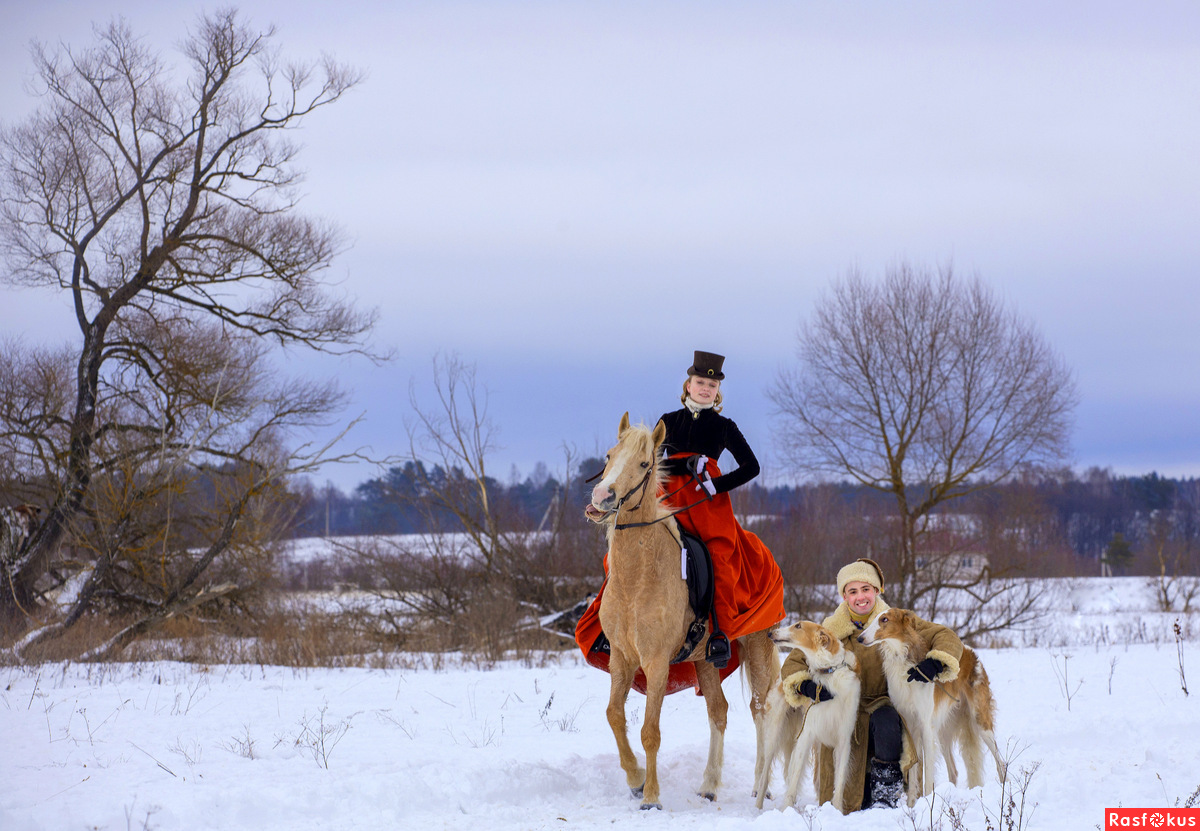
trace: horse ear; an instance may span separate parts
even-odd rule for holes
[[[618,429],[618,437],[629,428],[630,424],[629,414],[627,410],[621,418]]]
[[[657,423],[652,435],[653,441],[656,448],[661,445],[665,439],[666,435],[666,427],[664,422],[660,419]]]

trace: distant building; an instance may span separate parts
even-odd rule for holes
[[[939,555],[918,555],[916,559],[916,567],[919,572],[928,577],[937,579],[942,581],[972,579],[979,576],[989,566],[989,558],[985,553],[974,551],[957,551]]]

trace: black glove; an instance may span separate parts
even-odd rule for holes
[[[934,658],[928,657],[909,669],[907,678],[908,682],[917,681],[927,683],[931,681],[944,670],[944,664],[940,661]]]
[[[831,700],[834,696],[825,688],[817,685],[812,679],[806,679],[800,683],[797,689],[800,694],[812,699],[816,702],[822,702]]]

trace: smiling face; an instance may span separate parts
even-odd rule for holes
[[[694,375],[689,377],[686,388],[688,395],[697,403],[702,405],[714,403],[720,388],[720,381]]]
[[[846,584],[843,591],[843,599],[854,614],[862,615],[868,615],[875,604],[878,593],[874,586],[863,581],[851,581]]]

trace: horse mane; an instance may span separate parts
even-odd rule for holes
[[[665,469],[662,459],[653,443],[653,429],[643,423],[628,427],[618,435],[618,444],[624,444],[629,441],[638,443],[635,449],[638,453],[651,455],[654,461],[654,475],[655,503],[658,516],[666,515],[673,516],[674,510],[664,504],[663,488],[669,476]],[[616,532],[617,515],[614,514],[603,521],[606,531],[606,535],[611,546],[613,536]],[[674,519],[670,519],[661,523],[681,545],[680,531]]]
[[[638,442],[637,450],[643,454],[653,457],[655,468],[654,472],[655,478],[656,493],[662,489],[669,477],[663,465],[663,459],[657,448],[653,444],[653,428],[643,423],[639,423],[628,428],[618,436],[619,443],[624,443],[627,436]],[[660,506],[663,504],[660,496],[657,500]]]

